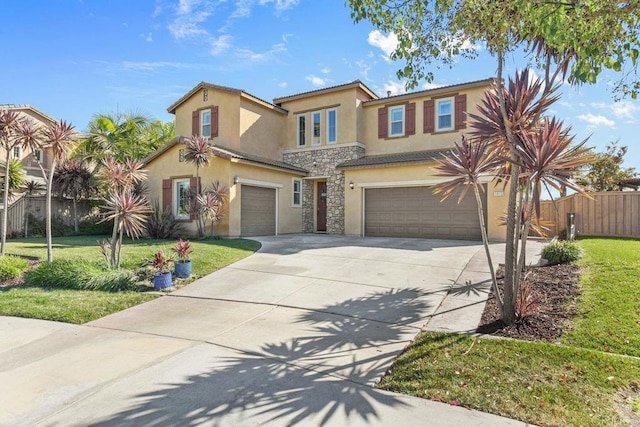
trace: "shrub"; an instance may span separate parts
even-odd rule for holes
[[[562,264],[574,262],[582,257],[582,251],[576,243],[568,241],[556,241],[558,242],[553,242],[545,246],[542,251],[542,257],[549,261],[550,264]]]
[[[113,221],[100,222],[102,219],[98,216],[92,216],[83,217],[79,223],[79,235],[109,235],[112,233],[113,225]]]
[[[25,284],[32,286],[53,287],[66,289],[89,290],[97,290],[115,292],[135,289],[136,278],[132,272],[125,270],[105,270],[95,263],[79,259],[57,259],[50,263],[44,262],[25,274]]]
[[[46,235],[46,226],[45,219],[39,218],[30,213],[29,216],[29,237],[42,237]],[[52,218],[52,236],[57,237],[73,235],[74,231],[72,226],[67,226],[58,215]]]
[[[28,265],[28,261],[22,258],[8,255],[0,257],[0,281],[3,281],[15,278],[21,276],[27,267]]]
[[[153,239],[167,239],[172,237],[183,231],[183,224],[176,219],[169,208],[162,210],[158,201],[156,200],[153,205],[150,213],[147,218],[146,227],[147,234]]]

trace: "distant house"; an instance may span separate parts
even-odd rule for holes
[[[216,230],[222,236],[271,235],[289,233],[325,233],[352,235],[466,239],[477,240],[481,237],[475,199],[469,195],[459,205],[455,199],[440,203],[440,196],[432,195],[432,187],[443,179],[436,176],[434,161],[467,131],[467,112],[475,109],[484,91],[493,85],[493,78],[446,87],[381,98],[360,81],[278,98],[268,102],[243,90],[202,82],[169,107],[168,112],[175,114],[176,138],[145,159],[150,196],[168,208],[194,232],[195,224],[188,200],[189,189],[196,185],[194,166],[184,161],[184,139],[198,134],[208,138],[215,158],[210,166],[200,171],[202,187],[217,179],[230,188],[230,204],[224,220]],[[503,189],[490,183],[484,196],[489,234],[494,241],[504,239],[504,230],[496,222],[506,205]]]

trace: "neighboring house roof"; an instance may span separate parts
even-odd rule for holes
[[[56,120],[39,110],[28,104],[0,104],[0,110],[16,110],[21,111],[28,110],[36,114],[41,117],[45,120],[52,123],[57,121]]]
[[[233,158],[236,159],[287,170],[297,172],[303,175],[307,175],[308,171],[302,168],[283,162],[252,155],[244,153],[211,143],[210,145],[216,156],[229,159]],[[177,144],[180,143],[184,143],[186,138],[183,136],[177,136],[160,148],[142,160],[145,165],[157,158]]]
[[[388,165],[412,163],[421,163],[435,160],[441,158],[443,154],[450,150],[431,150],[429,151],[422,151],[398,153],[383,155],[379,155],[365,156],[359,159],[349,160],[338,165],[337,168],[343,169],[372,167],[384,165]]]
[[[195,94],[202,89],[207,89],[223,91],[237,94],[247,99],[259,104],[273,109],[282,113],[286,113],[287,111],[280,107],[253,95],[241,89],[218,85],[202,81],[187,93],[166,109],[168,112],[174,114],[176,109]]]
[[[462,91],[463,90],[475,88],[492,85],[495,81],[494,77],[486,79],[459,84],[439,87],[431,89],[420,91],[407,93],[375,99],[364,101],[364,105],[375,105],[387,103],[390,99],[394,101],[419,97],[426,95],[437,95],[443,93],[450,93],[458,90]]]
[[[355,80],[347,83],[300,93],[281,97],[277,98],[274,98],[273,103],[278,105],[284,102],[288,102],[293,100],[310,96],[314,96],[323,93],[329,93],[342,90],[353,88],[359,88],[369,95],[372,99],[377,99],[378,97],[375,93],[359,80]]]
[[[617,184],[621,187],[627,187],[637,189],[640,185],[640,178],[631,178],[629,179],[619,180]]]

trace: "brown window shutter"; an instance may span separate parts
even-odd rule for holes
[[[193,220],[197,219],[197,197],[201,191],[201,185],[199,185],[201,181],[199,176],[197,179],[196,177],[191,177],[189,185],[190,185],[189,191],[191,199],[190,202],[190,219]]]
[[[466,118],[467,102],[467,98],[466,94],[464,94],[455,96],[455,129],[458,130],[466,128]]]
[[[196,136],[200,134],[199,123],[199,111],[193,111],[192,114],[192,136]]]
[[[416,115],[415,108],[416,107],[415,103],[410,103],[405,106],[406,124],[406,130],[405,135],[415,135],[415,119]]]
[[[434,132],[435,128],[435,119],[434,100],[425,100],[423,107],[423,133],[430,133]]]
[[[388,133],[388,111],[386,107],[381,107],[378,111],[378,138],[382,139],[387,137]]]
[[[172,209],[172,179],[166,179],[162,181],[162,209]]]
[[[211,137],[218,137],[218,106],[213,106],[211,109]]]

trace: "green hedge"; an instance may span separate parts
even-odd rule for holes
[[[24,272],[28,265],[28,261],[22,258],[8,255],[0,256],[0,281],[3,281],[15,278],[21,276]]]

